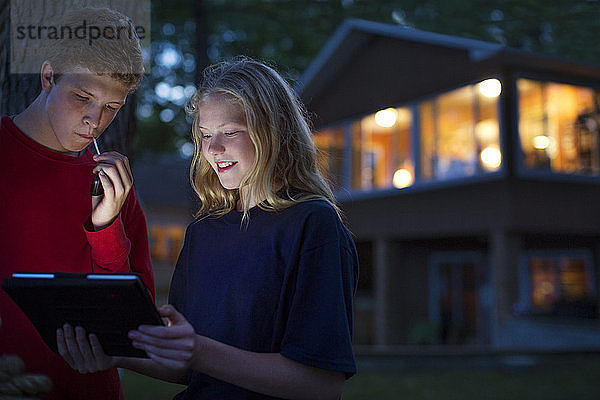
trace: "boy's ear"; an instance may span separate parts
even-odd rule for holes
[[[54,73],[53,69],[51,65],[48,61],[44,61],[41,67],[40,77],[41,81],[42,90],[49,92],[51,88],[54,83],[54,78],[53,80]]]

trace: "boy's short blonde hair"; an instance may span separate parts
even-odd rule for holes
[[[130,18],[115,10],[107,8],[90,8],[72,11],[64,15],[58,26],[60,37],[54,41],[47,49],[45,58],[53,68],[55,80],[65,73],[76,67],[85,68],[99,75],[107,75],[120,83],[131,92],[137,89],[144,72],[142,53],[140,42],[134,25]],[[86,32],[84,36],[75,34],[78,27],[80,32]]]

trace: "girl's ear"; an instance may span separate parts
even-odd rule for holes
[[[53,69],[51,65],[48,61],[44,61],[41,67],[40,77],[41,81],[42,90],[49,92],[54,84],[54,78],[53,80],[54,73]]]

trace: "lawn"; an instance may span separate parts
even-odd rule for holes
[[[347,382],[343,400],[405,400],[460,400],[600,400],[600,354],[579,354],[574,355],[534,356],[525,359],[535,361],[531,363],[505,363],[494,361],[486,363],[452,362],[441,359],[439,363],[432,359],[425,363],[418,359],[410,360],[393,360],[387,359],[382,362],[359,359],[359,373]],[[182,386],[163,383],[125,370],[122,378],[127,400],[148,400],[169,399],[183,388]]]

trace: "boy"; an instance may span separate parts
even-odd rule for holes
[[[143,74],[141,48],[131,20],[120,13],[109,9],[89,9],[71,12],[59,26],[78,27],[84,21],[89,25],[101,26],[107,34],[93,40],[64,37],[51,45],[40,72],[42,90],[36,99],[21,113],[13,117],[3,116],[0,123],[0,188],[2,195],[0,242],[0,280],[16,272],[39,272],[118,273],[135,272],[140,274],[147,288],[153,294],[153,275],[148,248],[146,223],[132,184],[132,174],[127,158],[115,151],[93,156],[87,148],[94,138],[98,137],[113,119],[129,94],[136,88]],[[45,399],[124,399],[123,393],[116,369],[94,374],[80,374],[69,367],[60,356],[49,349],[26,317],[4,292],[0,292],[0,354],[16,354],[24,361],[27,372],[48,375],[53,382],[53,390]],[[90,195],[90,187],[95,174],[99,175],[104,191],[103,197]]]

